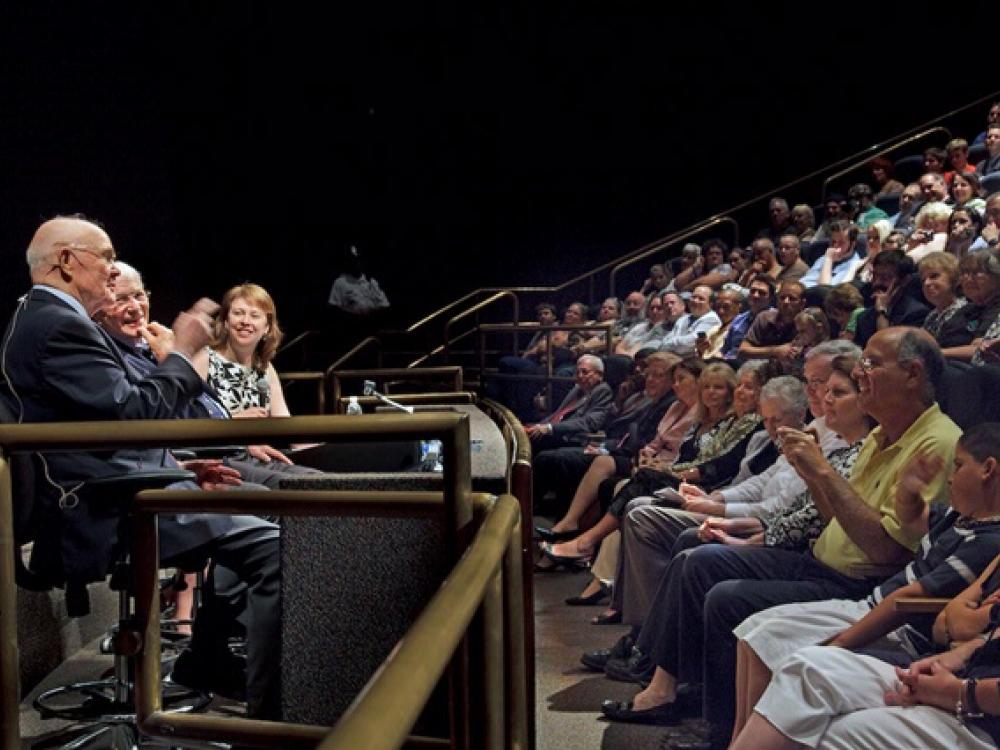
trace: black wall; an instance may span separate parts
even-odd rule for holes
[[[81,211],[105,223],[121,257],[141,268],[155,293],[154,314],[165,320],[200,294],[219,296],[230,285],[249,278],[272,290],[288,329],[307,327],[326,299],[338,247],[353,240],[366,252],[367,263],[405,319],[480,285],[553,282],[999,88],[940,33],[974,41],[987,6],[964,4],[965,30],[938,4],[873,4],[869,6],[683,3],[651,14],[624,7],[598,14],[567,1],[502,8],[421,3],[304,10],[278,3],[81,4],[38,2],[0,10],[0,251],[5,261],[0,307],[5,312],[27,283],[22,254],[37,222],[53,214]]]

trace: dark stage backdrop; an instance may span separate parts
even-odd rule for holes
[[[35,225],[52,214],[80,211],[103,221],[123,258],[141,268],[154,292],[154,314],[168,322],[181,306],[243,280],[259,281],[274,293],[287,329],[311,325],[335,275],[337,249],[355,241],[405,320],[482,284],[554,282],[996,89],[989,75],[972,73],[975,56],[944,36],[973,40],[988,8],[970,3],[947,24],[940,4],[872,4],[861,6],[677,3],[654,13],[623,7],[601,14],[567,1],[516,5],[335,3],[321,10],[281,3],[54,3],[5,4],[0,19],[0,248],[5,262],[0,301],[3,318],[27,283],[22,254]]]

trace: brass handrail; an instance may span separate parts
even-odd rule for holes
[[[453,559],[463,550],[475,504],[480,513],[495,503],[492,497],[471,495],[468,415],[443,412],[425,412],[412,415],[376,415],[357,417],[297,417],[281,419],[150,421],[114,422],[115,430],[108,435],[108,422],[0,425],[0,551],[7,553],[0,562],[0,611],[4,637],[0,643],[0,695],[4,696],[0,730],[4,750],[18,747],[18,697],[11,477],[5,457],[12,450],[68,450],[180,444],[227,444],[272,438],[382,440],[391,437],[441,439],[443,446],[444,473],[443,492],[255,492],[146,491],[137,496],[134,517],[137,534],[133,551],[137,573],[137,621],[146,637],[137,670],[136,699],[143,731],[175,739],[231,739],[248,744],[285,747],[313,747],[323,734],[322,728],[252,720],[159,713],[159,648],[156,513],[181,510],[227,513],[268,511],[288,515],[367,513],[375,515],[438,515],[444,510],[446,537]],[[465,629],[481,600],[485,612],[501,613],[507,637],[507,672],[514,680],[506,686],[521,703],[525,702],[523,620],[520,604],[520,528],[515,500],[504,495],[486,521],[487,535],[479,534],[471,551],[458,564],[418,623],[446,621],[454,629],[455,611],[464,606],[470,613],[461,618]],[[400,747],[422,704],[412,707],[411,695],[428,695],[437,677],[424,689],[427,678],[406,667],[416,687],[411,689],[395,678],[385,681],[401,658],[412,658],[412,641],[440,631],[439,625],[424,626],[422,631],[409,630],[402,647],[364,692],[368,697],[394,688],[407,697],[393,702],[407,705],[406,716],[393,724],[393,735],[367,747]],[[503,696],[481,688],[489,730],[477,746],[496,747],[502,732]],[[461,660],[451,656],[462,634],[448,640],[447,649],[437,645],[441,670],[450,662],[460,671],[452,682],[462,690],[470,684]],[[527,705],[509,707],[516,721],[506,747],[527,748]],[[484,684],[495,684],[501,671],[496,662],[498,648],[488,648],[483,657]],[[342,719],[350,727],[370,723],[353,707]],[[441,746],[432,738],[412,738],[407,746]],[[502,604],[495,572],[503,553],[503,591]],[[423,664],[432,645],[418,649]],[[487,642],[498,644],[494,631]],[[469,602],[469,590],[480,592]]]
[[[687,230],[682,230],[679,234],[675,233],[664,239],[653,243],[648,249],[634,254],[629,258],[620,262],[612,268],[609,281],[609,296],[616,296],[616,281],[619,271],[640,261],[668,247],[698,234],[714,226],[724,223],[730,223],[734,229],[734,245],[739,243],[739,226],[730,216],[715,216]]]
[[[337,369],[367,346],[373,343],[378,345],[377,356],[377,366],[381,366],[382,359],[381,342],[377,337],[372,336],[368,336],[357,344],[327,367],[324,374],[328,377],[333,370]]]
[[[828,176],[823,182],[821,196],[825,201],[829,185],[832,181],[866,166],[871,159],[895,151],[900,148],[935,133],[943,133],[946,140],[951,138],[951,131],[942,126],[936,126],[907,137],[903,140],[888,146],[877,144],[855,155],[855,159],[865,154],[863,158]]]
[[[302,341],[318,332],[314,330],[305,330],[286,342],[284,342],[277,352],[279,355]]]
[[[450,346],[452,342],[450,332],[453,325],[466,317],[483,309],[496,302],[506,298],[511,298],[513,307],[512,316],[515,320],[519,318],[519,304],[517,295],[510,291],[505,290],[492,295],[449,319],[444,328],[444,333],[443,352],[447,363]]]
[[[316,401],[317,409],[316,414],[321,414],[325,413],[326,388],[326,380],[324,372],[320,371],[300,371],[296,372],[282,372],[278,373],[278,378],[280,382],[301,382],[316,381],[317,386],[316,393]]]

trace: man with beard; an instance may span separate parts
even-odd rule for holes
[[[854,341],[862,348],[875,332],[894,326],[922,326],[930,309],[907,291],[916,270],[913,262],[900,251],[884,251],[873,260],[872,305],[866,308],[858,318]]]

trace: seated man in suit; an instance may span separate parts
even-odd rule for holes
[[[119,261],[115,263],[119,273],[114,282],[114,302],[101,308],[94,316],[94,320],[110,335],[125,361],[141,376],[149,375],[170,352],[166,347],[171,336],[171,330],[149,319],[149,297],[139,272],[129,264]],[[282,478],[292,474],[316,474],[321,472],[313,468],[296,465],[282,453],[269,445],[252,445],[234,456],[223,459],[224,464],[237,470],[243,481],[256,483],[270,489],[278,489]],[[205,384],[205,389],[184,411],[183,417],[229,419],[231,415],[211,387]]]
[[[113,300],[116,253],[106,232],[84,219],[60,217],[41,224],[25,253],[33,285],[18,306],[5,333],[0,357],[3,375],[0,394],[21,422],[176,418],[203,390],[203,382],[191,366],[190,357],[209,342],[215,303],[203,299],[174,321],[171,341],[165,342],[163,362],[143,378],[128,366],[107,335],[89,317]],[[158,521],[161,560],[194,571],[210,557],[237,575],[247,586],[246,604],[248,647],[245,681],[249,715],[261,718],[278,718],[280,709],[278,679],[279,580],[278,528],[256,517],[207,514],[162,514]],[[48,484],[38,497],[41,519],[32,562],[46,576],[82,584],[104,579],[119,543],[122,515],[99,508],[80,490],[88,479],[129,473],[139,468],[178,466],[166,450],[134,450],[113,452],[40,454]],[[179,658],[177,666],[196,687],[216,687],[204,681],[231,678],[242,666],[226,647],[233,619],[227,603],[210,596],[198,613],[190,650]],[[200,466],[200,482],[225,481],[233,472],[212,462]]]
[[[612,409],[614,398],[610,386],[603,381],[604,365],[601,359],[593,355],[582,355],[576,363],[576,384],[562,402],[558,409],[539,423],[526,426],[526,431],[532,441],[534,452],[550,449],[581,441],[586,433],[601,429]]]

